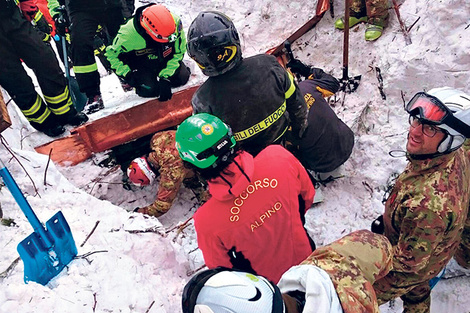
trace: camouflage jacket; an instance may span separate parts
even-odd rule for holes
[[[469,206],[470,186],[470,171],[469,162],[462,148],[451,153],[427,160],[415,160],[411,159],[403,173],[399,176],[386,203],[384,216],[385,234],[392,244],[394,251],[394,260],[393,269],[386,279],[393,281],[395,286],[404,286],[409,287],[414,284],[419,284],[432,278],[439,273],[456,251],[460,241]]]
[[[189,170],[185,168],[181,159],[175,146],[175,130],[157,132],[152,138],[150,142],[150,146],[153,151],[148,155],[148,160],[151,164],[160,174],[160,180],[156,199],[154,203],[146,207],[147,214],[157,217],[167,212],[170,208],[174,200],[185,177],[190,174]]]
[[[470,208],[468,214],[467,212],[467,217],[462,235],[460,244],[455,255],[455,258],[459,265],[465,268],[470,269]],[[463,147],[463,148],[466,153],[467,159],[470,163],[470,139],[467,139]]]
[[[318,248],[300,265],[289,269],[282,277],[278,285],[282,293],[297,290],[305,293],[306,299],[303,313],[323,312],[368,313],[380,313],[373,286],[374,282],[384,276],[390,271],[392,264],[392,247],[385,236],[375,234],[367,230],[360,230],[349,234],[325,246]],[[337,296],[331,294],[330,289],[331,281]],[[336,298],[340,301],[341,308],[337,309]],[[314,281],[309,280],[315,276]],[[311,273],[318,273],[316,276]]]

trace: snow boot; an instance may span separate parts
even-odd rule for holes
[[[362,17],[358,18],[351,16],[349,18],[349,26],[350,28],[358,24],[363,22],[367,22],[367,16]],[[335,28],[338,29],[343,30],[345,25],[344,22],[344,17],[340,18],[335,21]]]
[[[88,114],[94,113],[104,108],[104,105],[101,94],[97,94],[99,95],[96,95],[89,97],[85,106],[85,112]]]
[[[379,38],[382,34],[384,28],[381,26],[369,24],[366,29],[365,34],[365,40],[368,41],[373,41]]]

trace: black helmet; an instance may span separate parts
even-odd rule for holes
[[[188,34],[187,50],[190,57],[195,60],[205,75],[210,76],[215,76],[223,74],[233,68],[242,58],[240,40],[236,29],[232,21],[225,15],[219,12],[211,11],[203,11],[196,17],[189,27]]]

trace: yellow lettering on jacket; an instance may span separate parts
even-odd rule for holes
[[[230,222],[239,222],[239,216],[241,209],[240,209],[243,205],[245,201],[250,195],[254,193],[258,190],[266,188],[270,188],[275,189],[278,185],[277,179],[263,178],[264,179],[257,180],[247,186],[245,190],[241,192],[239,196],[233,201],[233,205],[230,209],[231,214],[229,218]]]
[[[259,227],[263,226],[266,221],[274,214],[282,208],[282,203],[278,201],[272,207],[261,214],[258,219],[255,220],[255,221],[250,224],[250,228],[252,232]]]

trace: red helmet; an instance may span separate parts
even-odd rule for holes
[[[155,41],[164,43],[175,40],[171,36],[175,33],[176,29],[175,21],[170,11],[163,5],[158,4],[156,5],[152,5],[147,8],[143,10],[140,22],[141,25],[145,30]]]
[[[130,164],[127,170],[127,174],[130,180],[134,185],[141,186],[146,186],[152,184],[156,177],[156,174],[154,173],[145,157],[140,157],[133,160]]]

